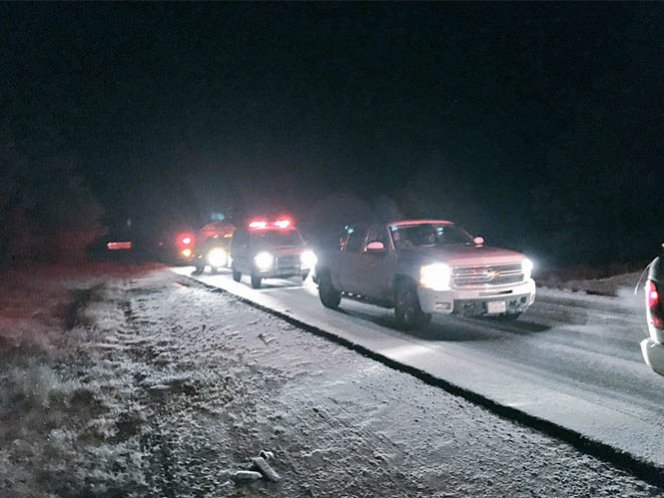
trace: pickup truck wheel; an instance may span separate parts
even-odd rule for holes
[[[399,283],[396,288],[395,316],[400,326],[406,330],[411,330],[421,328],[427,325],[431,320],[431,315],[423,312],[420,306],[416,288],[413,284],[407,283]]]
[[[251,284],[252,288],[257,289],[261,287],[262,279],[263,278],[257,275],[253,274],[251,276]]]
[[[199,275],[203,273],[204,267],[199,265],[196,265],[194,271],[191,273],[194,275]]]
[[[232,270],[232,277],[235,282],[240,282],[242,275],[242,273],[238,271],[233,267]]]
[[[329,273],[323,273],[319,278],[319,297],[322,304],[326,307],[332,309],[338,309],[341,299],[341,292],[334,288]]]

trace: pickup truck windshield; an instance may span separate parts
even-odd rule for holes
[[[394,225],[390,227],[395,246],[398,250],[430,246],[440,246],[456,244],[465,244],[469,245],[473,244],[473,240],[471,236],[462,229],[450,224],[416,224],[403,226]]]
[[[252,237],[255,244],[259,246],[294,246],[298,247],[303,245],[304,243],[302,238],[297,230],[280,231],[261,231],[252,233]]]

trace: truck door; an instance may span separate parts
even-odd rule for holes
[[[392,296],[392,283],[394,276],[396,265],[396,253],[393,248],[389,234],[386,227],[382,225],[375,225],[369,230],[364,244],[362,249],[358,271],[358,275],[360,286],[359,292],[364,295],[377,299],[384,300],[391,300]],[[383,243],[385,249],[381,252],[371,252],[367,250],[367,244],[377,241]]]
[[[361,278],[359,274],[361,267],[362,251],[364,246],[366,231],[360,228],[356,228],[351,230],[342,251],[339,255],[338,275],[342,290],[353,293],[360,293],[360,288]]]

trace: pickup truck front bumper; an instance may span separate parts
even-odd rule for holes
[[[254,274],[262,278],[284,278],[282,279],[290,278],[295,276],[299,276],[303,278],[303,279],[307,277],[309,273],[310,269],[283,269],[273,270],[270,269],[266,270],[254,270]]]
[[[521,313],[527,309],[534,301],[536,293],[535,281],[531,279],[523,283],[516,285],[454,289],[443,291],[436,291],[418,286],[418,294],[421,308],[426,313],[447,314],[459,314],[473,316],[492,316]]]

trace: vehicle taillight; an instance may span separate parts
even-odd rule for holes
[[[190,247],[192,246],[194,242],[194,236],[188,233],[184,233],[179,236],[177,240],[179,245],[182,247]]]
[[[107,245],[107,249],[110,250],[128,250],[132,249],[132,242],[130,241],[123,241],[121,242],[108,242]]]
[[[652,280],[648,280],[645,287],[646,297],[646,302],[649,312],[649,316],[653,326],[658,329],[664,328],[664,317],[662,317],[662,310],[660,294],[656,284]]]
[[[655,310],[659,308],[660,298],[658,290],[656,286],[652,280],[648,280],[646,284],[646,302],[649,310]]]

